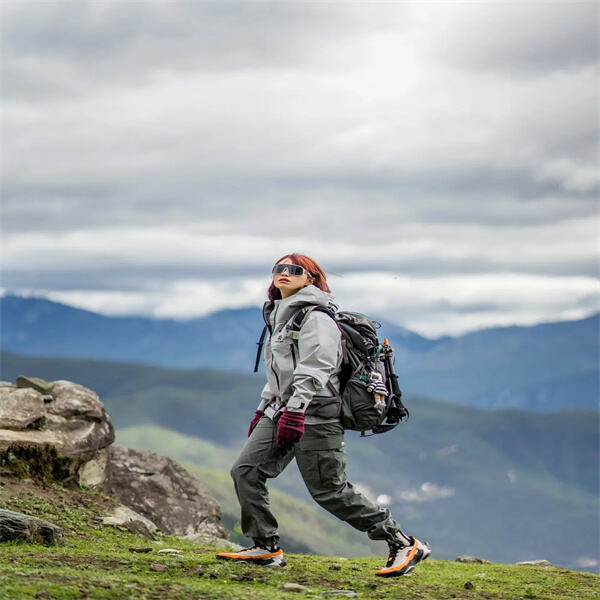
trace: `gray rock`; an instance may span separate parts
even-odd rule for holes
[[[31,426],[37,422],[45,421],[46,411],[42,396],[38,391],[31,389],[21,389],[5,387],[0,387],[0,429],[23,430]]]
[[[16,387],[21,388],[30,388],[35,390],[43,394],[47,394],[51,393],[53,383],[40,378],[34,377],[19,376],[16,380]]]
[[[158,551],[158,554],[171,555],[178,555],[176,556],[182,557],[183,556],[182,551],[178,549],[168,548],[166,549],[162,549]]]
[[[100,487],[105,481],[108,475],[108,465],[109,453],[108,448],[103,448],[98,450],[92,459],[82,464],[81,465],[78,470],[78,483],[94,488]]]
[[[516,565],[527,566],[543,566],[547,567],[549,566],[553,566],[550,562],[544,559],[539,559],[537,560],[523,561],[515,563]]]
[[[173,460],[149,451],[130,449],[114,445],[109,448],[108,478],[103,487],[103,491],[115,497],[118,501],[154,522],[163,533],[179,535],[194,540],[207,536],[227,539],[227,531],[221,523],[221,508],[214,498],[195,477]]]
[[[21,539],[33,543],[39,543],[48,545],[55,544],[64,545],[64,530],[56,525],[38,518],[3,509],[0,509],[0,542]]]
[[[466,555],[460,555],[462,556],[458,556],[455,560],[457,562],[466,563],[489,564],[491,564],[491,561],[477,557],[470,556]]]
[[[52,382],[30,377],[19,377],[17,381],[18,387],[0,387],[0,454],[10,453],[17,458],[23,453],[24,467],[29,470],[32,477],[41,476],[44,470],[56,473],[60,471],[65,479],[78,481],[82,469],[82,483],[99,486],[106,474],[100,466],[103,460],[97,453],[114,442],[114,431],[111,421],[96,394],[83,386],[63,380]],[[51,402],[45,401],[42,391],[50,394]],[[57,459],[60,461],[60,470],[55,468]],[[94,465],[83,466],[93,460],[97,460]]]
[[[350,598],[357,598],[358,596],[357,592],[353,590],[328,590],[320,593],[325,596],[333,595]]]
[[[282,589],[286,591],[299,592],[307,591],[310,589],[309,588],[303,585],[295,583],[289,582],[284,584],[283,583]]]
[[[111,514],[102,518],[101,524],[111,526],[121,526],[133,533],[139,534],[150,539],[157,539],[154,533],[158,529],[155,523],[128,507],[120,504]]]

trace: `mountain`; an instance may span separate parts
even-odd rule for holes
[[[549,411],[567,408],[597,409],[599,393],[599,314],[581,320],[542,324],[530,327],[506,327],[485,329],[459,336],[428,339],[399,326],[382,322],[381,337],[388,337],[396,351],[396,368],[404,392],[434,397],[454,403],[489,408],[518,407],[541,411]],[[249,373],[253,368],[257,339],[263,325],[260,308],[222,310],[202,318],[182,321],[136,317],[109,317],[43,299],[6,296],[0,299],[1,349],[34,356],[90,358],[182,368],[204,367]]]
[[[439,558],[453,558],[460,554],[480,555],[503,563],[542,557],[563,566],[598,568],[599,412],[565,411],[544,414],[521,410],[486,410],[449,404],[406,393],[405,399],[412,418],[390,433],[365,439],[352,431],[347,434],[348,473],[350,480],[375,497],[389,496],[391,510],[405,528],[431,541]],[[1,353],[2,378],[13,380],[20,374],[36,376],[51,380],[63,378],[81,383],[98,392],[118,431],[129,436],[127,444],[147,448],[179,460],[222,470],[241,447],[262,386],[262,377],[210,370],[174,370],[148,366],[94,361],[37,358]],[[293,464],[273,486],[311,503]],[[564,534],[576,541],[573,552],[565,555]],[[190,443],[190,435],[203,443]]]

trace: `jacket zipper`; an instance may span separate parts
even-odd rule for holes
[[[293,368],[295,369],[297,364],[296,359],[294,345],[295,344],[291,343],[290,346],[292,357],[293,364]]]

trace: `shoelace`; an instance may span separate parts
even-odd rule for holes
[[[388,563],[393,562],[396,558],[399,551],[407,547],[403,546],[394,544],[389,546],[389,550],[390,550],[388,559]]]
[[[270,548],[268,547],[258,545],[254,545],[254,546],[246,548],[245,549],[244,547],[242,551],[248,551],[256,549],[260,549],[265,550],[269,552],[276,552],[277,550],[278,549],[274,546]]]

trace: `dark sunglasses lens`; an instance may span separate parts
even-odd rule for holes
[[[288,273],[295,276],[303,274],[304,270],[301,266],[288,264],[278,264],[273,268],[272,272],[278,274],[282,274],[286,269]]]

